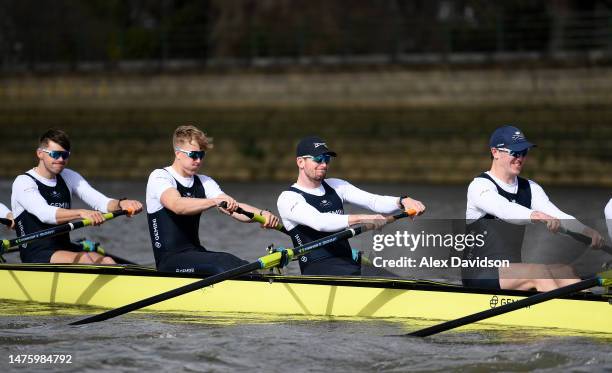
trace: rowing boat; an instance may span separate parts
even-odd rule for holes
[[[390,318],[414,318],[430,320],[449,320],[518,300],[535,293],[516,291],[477,290],[440,282],[389,278],[300,276],[250,274],[236,279],[227,281],[144,308],[143,312],[207,312],[260,314],[284,316],[297,315],[329,317]],[[125,265],[115,266],[34,264],[1,264],[0,269],[0,299],[66,305],[83,305],[107,308],[114,308],[200,280],[201,276],[182,273],[161,273],[147,267]],[[612,295],[583,292],[488,319],[487,324],[533,328],[552,328],[601,333],[612,333]]]

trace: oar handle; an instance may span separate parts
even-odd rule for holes
[[[92,225],[93,221],[90,219],[83,219],[81,220],[64,224],[44,230],[28,234],[24,236],[9,240],[6,239],[2,240],[2,249],[7,250],[14,247],[31,242],[56,236],[80,228]],[[121,210],[119,211],[111,212],[103,214],[104,220],[109,220],[122,215],[130,214],[133,212],[126,210]]]
[[[560,228],[559,232],[567,235],[580,242],[584,243],[585,245],[589,245],[592,243],[592,239],[589,237],[585,235],[575,232],[570,231],[564,228]],[[605,245],[598,249],[600,249],[611,255],[612,255],[612,247]]]
[[[264,224],[266,223],[266,219],[263,215],[253,213],[245,210],[240,207],[239,207],[234,211],[245,216],[252,220],[261,223],[259,224]],[[282,232],[283,233],[289,234],[282,224],[278,223],[275,229]],[[223,201],[218,206],[224,209],[228,208],[227,207],[227,202]]]

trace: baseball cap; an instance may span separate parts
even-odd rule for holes
[[[505,148],[514,151],[521,151],[536,146],[536,145],[528,141],[522,131],[516,127],[508,125],[497,128],[490,137],[489,146],[492,148]]]
[[[299,157],[308,155],[315,156],[326,154],[336,157],[337,155],[334,151],[329,150],[324,140],[315,136],[312,136],[301,139],[297,146],[296,151],[296,156]]]

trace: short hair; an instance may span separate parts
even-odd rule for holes
[[[39,147],[47,147],[50,141],[52,141],[63,147],[66,151],[70,151],[71,146],[70,141],[68,135],[64,131],[57,129],[49,129],[39,137]]]
[[[173,146],[176,147],[182,144],[186,143],[190,143],[194,141],[200,146],[200,150],[207,151],[211,150],[213,147],[212,138],[207,136],[206,134],[199,129],[193,125],[188,124],[177,127],[173,135]]]

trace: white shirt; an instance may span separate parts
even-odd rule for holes
[[[18,217],[22,212],[26,211],[34,215],[42,222],[48,224],[57,224],[56,213],[59,207],[50,206],[42,196],[39,191],[36,182],[26,175],[19,175],[13,183],[12,188],[11,203],[14,216]],[[71,195],[76,194],[79,198],[93,209],[106,213],[107,212],[108,203],[112,200],[93,188],[80,174],[70,169],[66,168],[60,174],[64,180]],[[26,172],[43,184],[50,187],[55,187],[57,183],[56,179],[48,179],[41,176],[33,169]]]
[[[0,217],[7,218],[9,213],[11,213],[11,212],[4,204],[0,203]]]
[[[604,211],[609,235],[612,239],[612,199],[610,199],[610,200],[607,204]]]
[[[173,188],[177,189],[177,181],[184,187],[189,188],[193,186],[194,180],[193,176],[185,177],[180,176],[171,166],[160,169],[155,169],[150,175],[147,183],[146,192],[146,198],[147,212],[151,214],[156,212],[162,209],[161,196],[168,188]],[[215,198],[224,193],[213,179],[205,175],[197,175],[204,187],[206,198]]]
[[[498,193],[495,184],[488,179],[477,177],[469,184],[467,195],[466,220],[472,222],[488,214],[513,224],[525,225],[531,223],[530,214],[535,211],[539,211],[554,217],[560,220],[563,227],[575,232],[581,232],[585,227],[582,223],[578,222],[574,217],[562,211],[551,202],[541,186],[532,180],[528,180],[531,191],[531,209],[509,201]],[[504,191],[511,193],[517,193],[518,189],[518,180],[516,177],[510,185],[494,176],[488,171],[485,173],[490,176]]]
[[[343,215],[332,213],[321,213],[314,207],[306,202],[305,198],[299,193],[292,191],[283,191],[279,197],[277,202],[277,206],[283,225],[288,231],[299,225],[304,225],[321,232],[333,232],[348,228],[348,215]],[[338,195],[343,202],[348,202],[379,213],[389,214],[399,210],[398,205],[399,197],[385,196],[378,195],[366,192],[341,179],[326,179],[325,181]],[[313,189],[305,188],[293,183],[294,187],[306,193],[318,196],[325,195],[325,190],[322,185]]]

